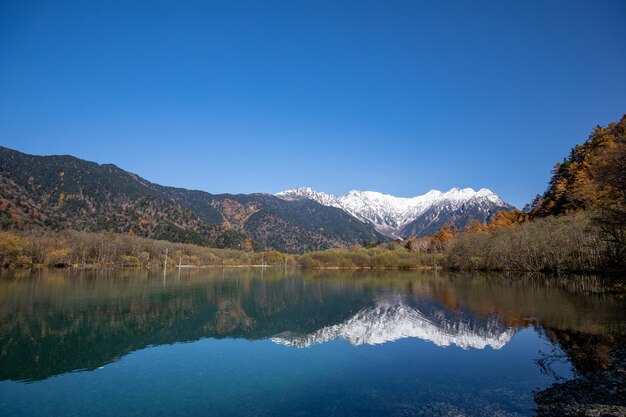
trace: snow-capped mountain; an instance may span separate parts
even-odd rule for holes
[[[344,339],[353,345],[375,345],[407,338],[417,338],[430,341],[439,346],[448,346],[453,344],[464,349],[482,349],[488,346],[494,349],[500,349],[511,339],[515,332],[513,328],[506,326],[495,317],[479,319],[467,314],[451,315],[442,309],[431,308],[420,311],[419,306],[410,305],[404,297],[396,296],[378,300],[374,306],[362,310],[344,322],[322,328],[310,334],[301,335],[288,332],[277,335],[271,339],[275,343],[302,348],[340,338]]]
[[[476,191],[471,188],[453,188],[446,192],[432,190],[423,195],[410,198],[402,198],[371,191],[361,191],[353,190],[343,195],[339,196],[316,191],[310,188],[297,188],[276,193],[277,197],[287,200],[309,199],[326,206],[340,208],[363,222],[372,224],[379,233],[392,238],[401,238],[413,235],[426,235],[437,231],[444,225],[451,222],[461,228],[474,219],[485,222],[499,210],[508,210],[513,208],[493,192],[485,188]]]

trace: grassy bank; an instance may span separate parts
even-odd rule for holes
[[[84,267],[107,268],[129,267],[142,268],[162,268],[166,263],[171,266],[178,265],[200,267],[268,266],[297,267],[308,269],[339,268],[402,269],[426,269],[441,266],[442,255],[433,253],[418,253],[409,251],[403,248],[390,248],[379,246],[368,248],[357,246],[347,249],[334,249],[297,255],[283,253],[273,250],[255,252],[229,249],[219,249],[136,237],[122,234],[81,232],[68,230],[60,232],[32,233],[24,233],[0,232],[0,266],[6,268],[27,268],[53,266],[58,267]]]

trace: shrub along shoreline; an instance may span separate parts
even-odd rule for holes
[[[256,252],[232,249],[221,249],[142,238],[128,235],[102,232],[87,232],[70,230],[55,232],[0,232],[0,268],[70,267],[79,268],[135,268],[158,269],[164,266],[201,267],[291,267],[306,269],[380,269],[413,270],[440,269],[464,270],[574,273],[604,273],[622,271],[621,265],[610,258],[610,246],[603,240],[590,212],[580,212],[569,215],[547,217],[529,221],[524,213],[515,210],[500,213],[487,225],[475,223],[459,231],[448,225],[433,236],[369,245],[362,245],[296,254],[288,254],[270,250]]]
[[[232,249],[221,249],[142,238],[122,234],[90,232],[68,230],[57,232],[0,232],[0,268],[70,267],[83,268],[141,268],[154,269],[163,268],[165,264],[169,266],[196,267],[239,267],[244,266],[255,267],[298,267],[306,269],[431,269],[441,266],[442,255],[437,253],[418,253],[409,251],[403,248],[391,248],[380,246],[369,247],[355,246],[348,249],[332,249],[301,254],[287,254],[272,250],[255,252]]]

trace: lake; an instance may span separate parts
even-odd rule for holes
[[[358,271],[292,271],[234,268],[225,270],[181,269],[163,272],[49,270],[6,272],[0,278],[0,415],[9,416],[283,416],[529,416],[534,412],[533,391],[573,377],[575,373],[601,368],[610,362],[609,352],[626,340],[626,299],[601,293],[603,283],[594,277],[556,278],[520,275],[436,272]]]

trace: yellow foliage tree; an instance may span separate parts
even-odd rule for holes
[[[528,219],[528,215],[522,211],[515,209],[507,211],[500,211],[493,217],[489,223],[488,228],[491,231],[504,227],[510,227],[524,222]]]
[[[28,246],[28,242],[18,236],[8,232],[0,232],[0,263],[3,265],[7,265],[15,261],[22,253]]]
[[[447,246],[449,242],[454,238],[457,233],[456,227],[452,224],[446,224],[435,234],[432,236],[431,243],[431,250],[438,252],[443,251]]]
[[[69,256],[71,253],[71,249],[67,248],[56,249],[52,250],[46,254],[46,263],[50,265],[68,264],[70,263]]]

